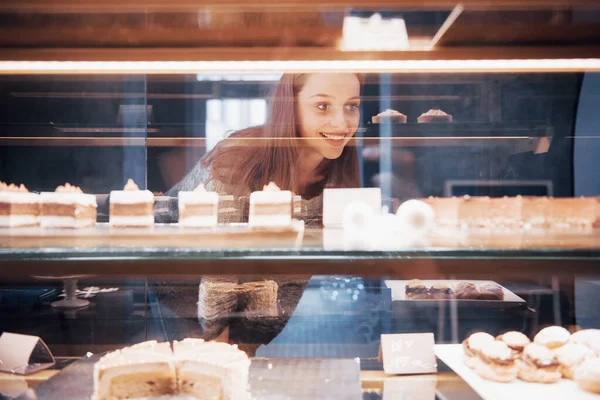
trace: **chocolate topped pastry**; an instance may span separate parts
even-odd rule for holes
[[[429,291],[425,285],[421,281],[417,279],[413,279],[406,284],[405,289],[406,298],[410,300],[425,299],[429,299]]]
[[[552,383],[556,382],[561,379],[562,375],[560,371],[560,364],[553,353],[546,347],[537,343],[533,343],[526,346],[523,351],[522,359],[517,360],[518,372],[518,377],[523,380],[529,382]]]
[[[442,283],[436,283],[429,288],[430,299],[450,299],[454,298],[454,293],[453,289],[446,285]]]
[[[457,299],[479,299],[479,292],[476,285],[470,282],[459,282],[455,287],[454,292],[455,290],[455,295]]]
[[[489,283],[484,285],[480,287],[480,291],[479,298],[482,300],[504,300],[504,292],[501,286],[497,284],[493,283]]]

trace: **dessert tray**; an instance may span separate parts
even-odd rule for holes
[[[516,379],[510,383],[501,383],[485,380],[464,364],[463,359],[463,350],[461,344],[443,344],[441,345],[435,345],[435,350],[436,356],[446,364],[458,375],[465,381],[485,400],[526,399],[559,399],[582,400],[598,400],[600,396],[580,389],[578,385],[575,381],[564,379],[552,384],[532,383]]]
[[[458,303],[467,302],[471,305],[475,305],[477,303],[490,304],[499,304],[516,303],[524,305],[526,304],[525,300],[515,294],[506,288],[499,285],[502,289],[504,293],[504,299],[502,300],[459,299],[406,299],[405,287],[409,280],[386,280],[385,283],[387,287],[391,289],[391,293],[392,301],[426,302],[429,303],[448,302],[453,301]],[[437,283],[441,283],[453,288],[462,280],[420,280],[426,287],[430,287]],[[478,286],[482,286],[488,284],[497,284],[496,282],[483,280],[465,280]]]
[[[291,225],[268,228],[258,228],[242,223],[221,224],[213,228],[181,228],[176,224],[156,224],[151,228],[112,228],[106,223],[97,223],[96,227],[79,229],[43,229],[39,227],[7,228],[0,228],[0,247],[21,248],[66,247],[155,247],[162,246],[166,247],[241,248],[250,247],[258,241],[266,240],[270,246],[277,247],[300,246],[304,231],[304,223],[300,221],[293,221]]]
[[[293,400],[326,399],[355,400],[361,398],[360,373],[360,365],[355,359],[344,359],[256,358],[251,363],[249,376],[251,399],[286,399]],[[96,355],[89,357],[85,357],[69,366],[47,381],[40,384],[33,389],[36,397],[20,397],[21,400],[33,398],[49,400],[89,400],[93,392],[93,375],[94,363],[103,355]],[[162,396],[151,399],[187,399],[191,399],[185,396]]]

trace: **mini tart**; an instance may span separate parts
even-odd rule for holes
[[[511,349],[502,341],[493,340],[484,344],[478,356],[474,362],[474,369],[476,373],[484,379],[497,382],[506,383],[513,381],[517,376],[518,370],[514,361]]]
[[[482,300],[504,300],[504,292],[501,286],[497,284],[493,283],[488,284],[484,285],[479,289],[479,298]]]
[[[560,365],[560,371],[563,377],[569,379],[574,379],[574,376],[576,368],[583,363],[586,359],[594,356],[594,352],[587,347],[579,344],[569,343],[553,351],[555,356]]]
[[[434,108],[420,115],[417,120],[420,123],[444,122],[452,122],[453,119],[452,116],[441,110],[437,108]]]
[[[429,299],[429,292],[427,288],[421,281],[417,279],[413,279],[406,284],[405,289],[406,298],[411,300],[420,299]]]
[[[479,292],[476,285],[470,282],[459,282],[454,288],[456,299],[479,299]]]
[[[575,371],[575,379],[581,388],[587,391],[594,393],[600,394],[600,358],[591,358],[583,362]]]
[[[538,344],[543,345],[550,349],[555,349],[560,347],[566,344],[569,340],[571,335],[566,329],[558,326],[551,326],[543,329],[534,337],[534,342]]]
[[[509,331],[497,337],[497,340],[500,340],[507,344],[507,346],[513,350],[514,355],[517,356],[522,353],[524,349],[527,345],[531,343],[531,341],[527,336],[520,332],[514,331]]]
[[[403,123],[407,123],[407,116],[395,110],[391,109],[386,109],[386,110],[372,117],[372,123],[376,124],[384,122]]]
[[[516,361],[518,368],[518,377],[522,380],[530,382],[545,383],[554,383],[559,381],[562,377],[560,370],[560,365],[553,353],[546,347],[537,343],[533,343],[526,346],[523,351],[522,358]]]

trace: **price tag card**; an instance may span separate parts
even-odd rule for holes
[[[434,348],[434,337],[433,333],[419,333],[417,334],[385,334],[381,335],[381,343],[379,355],[379,360],[383,362],[383,368],[385,373],[391,375],[418,374],[437,373],[437,365]]]
[[[0,371],[5,372],[22,375],[27,375],[53,366],[55,362],[54,357],[44,342],[39,337],[5,332],[0,337]]]

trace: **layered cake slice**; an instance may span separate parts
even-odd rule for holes
[[[470,227],[490,228],[507,227],[519,227],[521,223],[521,197],[507,197],[497,198],[464,196],[459,206],[459,219],[462,225]]]
[[[236,400],[249,399],[248,385],[250,361],[245,353],[234,346],[225,343],[209,342],[204,342],[198,339],[186,339],[181,342],[174,341],[174,350],[177,361],[178,392],[201,400],[219,399]]]
[[[81,228],[94,226],[96,224],[97,210],[96,196],[91,194],[84,194],[80,188],[67,183],[63,186],[59,186],[54,192],[42,192],[40,196],[41,205],[40,212],[40,224],[42,228]]]
[[[597,199],[592,197],[582,197],[578,198],[551,198],[546,209],[546,217],[547,225],[552,228],[591,228],[595,223],[595,218],[597,203]]]
[[[208,192],[201,183],[194,191],[180,191],[178,196],[179,224],[180,227],[209,227],[216,226],[218,222],[218,215],[219,195],[215,192]]]
[[[437,226],[459,226],[459,206],[462,199],[455,197],[448,198],[432,197],[421,200],[430,206],[434,212],[434,221]]]
[[[164,351],[169,344],[165,346],[135,346],[107,354],[94,365],[94,391],[93,400],[113,400],[152,397],[177,394],[177,386],[175,361],[169,348],[169,352]]]
[[[9,185],[0,181],[0,227],[13,227],[36,226],[38,223],[38,219],[40,208],[40,196],[34,193],[30,193],[24,185],[17,186],[13,184]]]
[[[292,219],[292,191],[282,191],[275,183],[271,182],[268,185],[264,186],[263,191],[256,191],[250,194],[249,224],[253,226],[266,227],[291,225]]]
[[[154,197],[153,193],[147,190],[140,190],[133,180],[129,179],[123,190],[110,191],[110,212],[109,223],[111,227],[116,227],[123,228],[128,227],[139,228],[152,227],[154,224]]]

